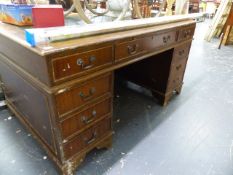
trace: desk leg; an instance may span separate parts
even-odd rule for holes
[[[64,167],[62,169],[62,174],[65,175],[74,175],[75,173],[76,168],[83,162],[86,156],[86,154],[82,154],[84,155],[80,155],[77,159],[76,157],[75,161],[68,161],[66,162]]]
[[[107,139],[97,146],[97,149],[104,149],[102,148],[110,149],[112,146],[112,137],[111,137]]]
[[[152,89],[151,92],[154,98],[155,97],[157,99],[158,99],[159,104],[163,106],[167,106],[168,102],[172,96],[173,94],[172,93],[168,94],[161,94],[157,92],[154,92]]]
[[[158,98],[159,104],[161,104],[163,106],[167,106],[167,105],[169,101],[172,97],[174,94],[179,95],[181,93],[182,87],[182,83],[180,86],[176,87],[173,91],[169,92],[167,92],[164,94],[157,91],[155,91],[151,90],[151,92],[154,98],[155,97],[157,100]]]

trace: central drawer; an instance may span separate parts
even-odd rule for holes
[[[166,46],[173,44],[176,42],[177,34],[177,32],[175,31],[170,31],[165,33],[159,34],[154,35],[152,39],[154,41],[150,44],[152,45],[150,46],[152,49]]]
[[[113,50],[112,45],[101,48],[84,52],[59,58],[54,59],[52,60],[53,78],[56,81],[70,77],[74,77],[72,76],[78,77],[90,71],[94,70],[99,69],[102,67],[112,64],[113,60]]]
[[[116,43],[115,46],[115,60],[118,61],[124,59],[126,59],[130,57],[136,56],[144,52],[145,51],[144,46],[144,38],[139,38],[141,39],[134,39],[134,40],[121,43]]]
[[[80,108],[99,97],[106,95],[108,92],[110,96],[111,95],[112,83],[112,74],[106,74],[108,75],[101,76],[91,80],[87,81],[82,84],[71,87],[70,89],[64,90],[64,92],[59,93],[55,95],[55,97],[56,105],[59,117],[61,117],[68,113],[76,110]]]
[[[149,53],[147,52],[155,51],[155,49],[162,47],[170,46],[170,45],[175,43],[177,39],[178,33],[176,30],[172,30],[174,31],[170,31],[162,33],[153,33],[149,35],[137,37],[137,38],[127,41],[125,41],[121,43],[116,43],[115,46],[115,60],[118,61],[124,59],[130,58],[132,57],[139,56],[144,53]]]
[[[107,135],[112,132],[111,119],[110,117],[104,119],[99,122],[94,126],[88,129],[77,136],[73,139],[64,144],[64,150],[65,158],[68,159],[76,154],[77,154],[84,149],[88,149],[88,147],[92,147],[92,146],[106,135]]]

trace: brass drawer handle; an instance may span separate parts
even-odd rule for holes
[[[181,63],[180,65],[176,66],[176,70],[178,71],[182,66]]]
[[[171,36],[169,34],[168,36],[164,36],[163,39],[163,43],[166,44],[167,44],[167,43],[171,38]]]
[[[95,131],[92,135],[92,136],[89,140],[86,138],[84,138],[85,143],[88,145],[94,142],[97,138],[97,132]]]
[[[139,44],[133,44],[135,45],[127,46],[128,50],[128,53],[131,55],[136,54],[138,50],[139,46]]]
[[[96,59],[96,57],[95,56],[91,56],[90,58],[89,56],[89,64],[87,65],[86,66],[84,62],[81,58],[77,59],[77,65],[81,66],[81,69],[86,70],[91,68],[95,65],[93,63]]]
[[[89,117],[83,116],[82,115],[81,119],[84,124],[88,124],[92,122],[93,122],[93,121],[95,118],[97,113],[95,109],[94,111],[93,109],[91,117],[87,118]]]
[[[90,94],[86,95],[82,92],[79,93],[79,95],[82,99],[83,100],[85,101],[90,100],[96,91],[96,90],[93,86],[91,89],[90,87],[89,93]]]
[[[180,50],[179,53],[180,57],[181,56],[186,52],[184,50]]]

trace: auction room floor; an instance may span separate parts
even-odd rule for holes
[[[115,133],[113,136],[113,147],[108,150],[94,150],[87,156],[84,162],[77,171],[77,175],[191,175],[233,175],[233,46],[223,46],[220,51],[217,48],[219,40],[215,40],[210,43],[208,43],[203,40],[205,32],[208,27],[208,21],[198,24],[191,51],[185,76],[183,89],[181,94],[173,98],[167,107],[159,106],[157,103],[147,92],[140,88],[134,90],[122,87],[118,87],[115,92],[113,126]],[[52,162],[34,139],[8,110],[4,110],[0,112],[0,175],[56,175],[58,174]]]

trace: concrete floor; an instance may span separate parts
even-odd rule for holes
[[[116,93],[114,113],[114,128],[113,145],[112,149],[106,150],[94,150],[87,157],[84,162],[78,170],[77,175],[233,175],[233,90],[233,46],[224,47],[220,50],[217,50],[218,40],[211,43],[206,43],[203,39],[207,27],[207,23],[198,23],[194,41],[191,51],[184,82],[182,94],[172,99],[167,107],[162,107],[157,104],[155,100],[142,89],[132,90],[124,88],[118,88]],[[39,145],[27,131],[22,126],[17,119],[6,110],[0,111],[0,175],[54,175],[58,174],[53,164]]]

